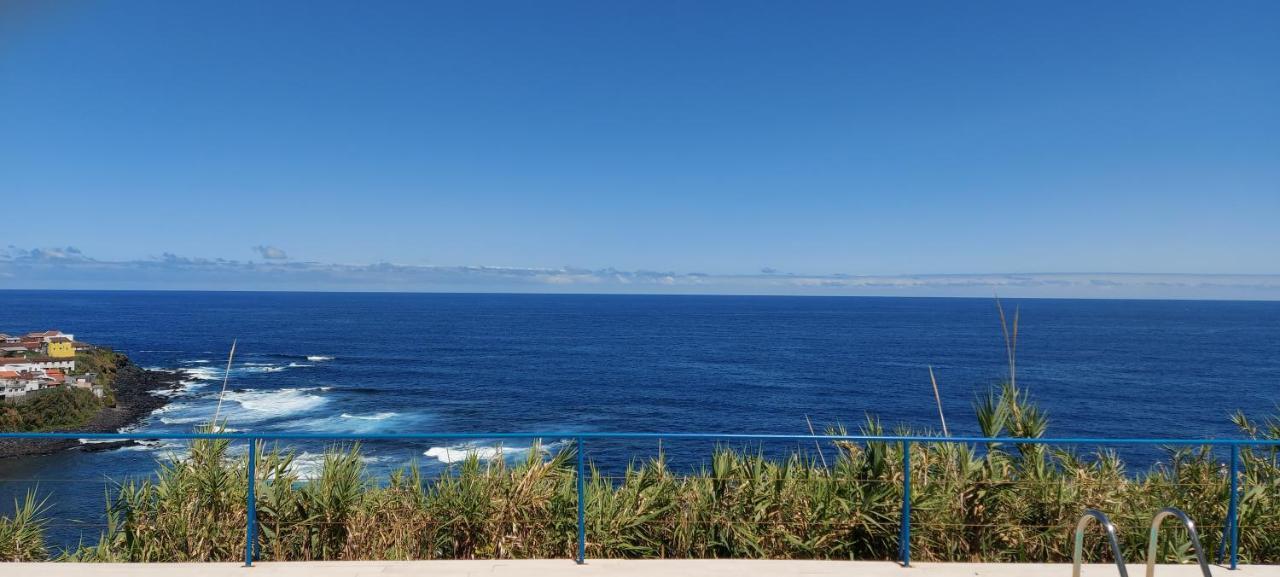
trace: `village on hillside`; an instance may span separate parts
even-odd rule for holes
[[[42,332],[33,332],[21,337],[0,333],[0,400],[12,400],[24,397],[33,392],[60,387],[74,387],[88,390],[101,399],[105,390],[94,373],[76,372],[76,353],[90,352],[96,348],[89,344],[75,341],[74,336],[54,329]]]

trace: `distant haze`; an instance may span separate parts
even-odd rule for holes
[[[99,261],[72,247],[60,249],[0,251],[0,289],[237,290],[371,292],[503,292],[568,293],[907,296],[934,296],[1193,299],[1280,300],[1280,275],[1217,275],[1101,273],[1053,273],[906,275],[797,274],[771,269],[749,274],[711,274],[695,272],[601,269],[571,267],[537,268],[486,266],[432,266],[383,263],[360,265],[295,261],[269,250],[262,260],[198,259],[166,254],[158,258],[128,261]]]

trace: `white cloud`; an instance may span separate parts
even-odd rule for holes
[[[7,260],[34,262],[65,262],[86,261],[90,260],[77,248],[73,246],[44,248],[24,249],[11,245],[1,253]]]
[[[845,296],[954,296],[989,297],[996,293],[1009,297],[1244,299],[1280,300],[1280,275],[1223,275],[1088,273],[933,275],[813,275],[762,273],[730,275],[640,270],[474,266],[428,266],[379,263],[362,265],[293,261],[280,249],[267,246],[253,247],[265,259],[259,262],[185,257],[168,253],[148,260],[108,261],[94,260],[73,247],[25,249],[12,246],[0,251],[0,288],[384,291],[674,293]]]
[[[256,252],[264,259],[273,260],[283,260],[288,259],[288,257],[284,250],[274,246],[266,245],[258,245],[251,248]]]

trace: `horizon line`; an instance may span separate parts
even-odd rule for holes
[[[573,297],[687,297],[710,298],[740,297],[757,298],[844,299],[904,299],[927,300],[987,300],[1098,301],[1215,302],[1230,303],[1278,303],[1280,299],[1192,297],[1172,297],[1044,296],[1005,296],[994,294],[988,296],[968,295],[895,295],[879,294],[857,295],[827,294],[734,293],[658,292],[566,292],[520,291],[355,290],[295,289],[206,289],[172,288],[133,289],[125,288],[90,289],[74,288],[28,288],[0,287],[0,292],[118,293],[270,294],[388,295],[415,295],[462,296],[467,295]]]

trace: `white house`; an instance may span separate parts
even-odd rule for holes
[[[74,359],[64,358],[34,357],[29,359],[21,358],[0,358],[0,371],[14,371],[18,372],[29,371],[34,372],[49,369],[61,369],[65,371],[72,371],[75,367]]]
[[[42,382],[38,374],[30,372],[23,372],[0,370],[0,397],[7,399],[11,399],[24,396],[28,393],[40,389]]]

